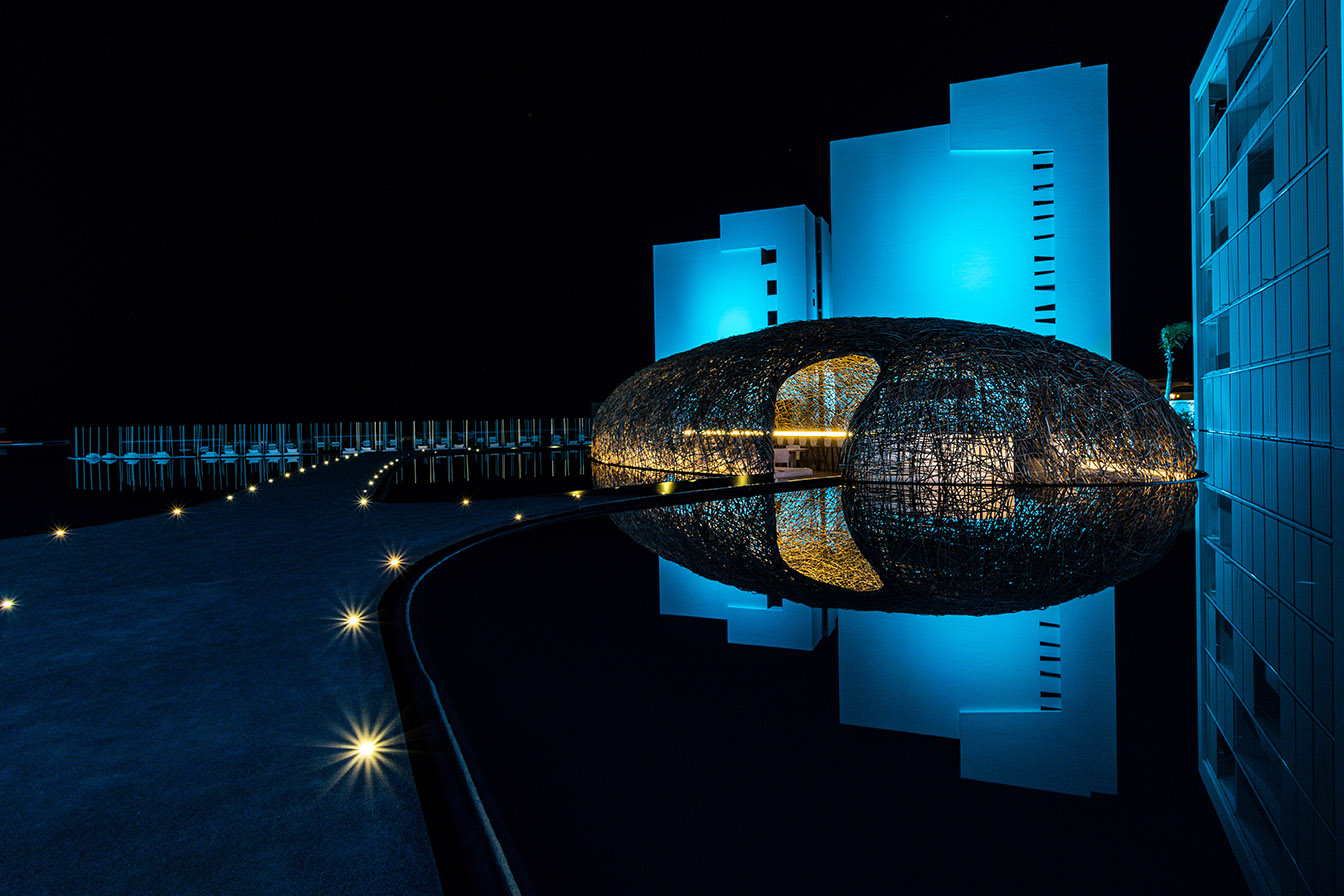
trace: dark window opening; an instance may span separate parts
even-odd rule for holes
[[[1035,306],[1034,310],[1038,312],[1047,311],[1052,311],[1056,310],[1056,304],[1052,303],[1047,304]]]
[[[1234,753],[1219,729],[1214,728],[1214,735],[1216,739],[1216,750],[1215,773],[1216,777],[1221,780],[1230,779],[1235,771],[1235,764]]]
[[[778,321],[778,311],[772,310],[767,312],[767,325],[772,326],[776,325]]]
[[[1229,234],[1228,201],[1226,194],[1213,198],[1209,205],[1208,210],[1209,232],[1209,252],[1216,250],[1226,242]]]
[[[1057,323],[1056,318],[1050,317],[1052,318],[1037,318],[1035,322],[1042,323],[1048,323],[1053,324]]]
[[[1273,29],[1273,19],[1267,14],[1269,10],[1260,10],[1260,17],[1263,21],[1263,27],[1260,35],[1256,43],[1245,58],[1237,75],[1234,80],[1232,92],[1235,95],[1245,81],[1270,39]]]
[[[1215,618],[1215,642],[1214,646],[1215,660],[1225,668],[1231,669],[1233,664],[1233,646],[1234,632],[1231,624],[1222,614],[1215,611],[1213,614]]]
[[[770,279],[772,280],[767,280],[766,289],[766,295],[777,295],[777,280]]]
[[[776,263],[776,248],[761,248],[761,265]]]
[[[1229,496],[1219,494],[1217,500],[1218,524],[1218,535],[1221,542],[1229,543],[1232,541],[1231,520],[1232,503]]]
[[[1208,113],[1208,132],[1212,133],[1227,110],[1227,88],[1225,83],[1210,82],[1207,95]]]
[[[1254,716],[1261,726],[1273,739],[1277,740],[1280,733],[1280,695],[1275,685],[1276,677],[1259,655],[1255,655],[1253,661],[1253,690]]]
[[[1254,216],[1272,200],[1273,196],[1272,182],[1274,174],[1274,154],[1272,140],[1266,140],[1249,155],[1247,163],[1247,186],[1248,216]]]

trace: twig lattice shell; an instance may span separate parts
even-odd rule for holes
[[[847,479],[868,482],[1029,485],[1180,481],[1195,476],[1195,449],[1189,430],[1157,390],[1134,371],[1071,344],[1010,328],[937,318],[840,318],[787,324],[713,342],[667,358],[641,370],[622,383],[599,409],[593,427],[592,460],[628,468],[698,474],[769,475],[782,421],[793,427],[809,416],[842,440],[841,471]]]

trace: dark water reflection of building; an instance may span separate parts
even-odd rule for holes
[[[724,619],[731,643],[809,650],[838,627],[840,722],[961,740],[961,774],[967,778],[1081,795],[1116,792],[1115,584],[1142,572],[1167,552],[1194,505],[1194,485],[1042,489],[963,487],[839,486],[635,511],[613,518],[636,541],[659,554],[660,611],[664,614]]]

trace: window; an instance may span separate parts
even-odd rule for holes
[[[761,265],[776,263],[776,248],[761,248]]]
[[[1215,660],[1226,669],[1232,669],[1234,660],[1233,645],[1234,631],[1229,621],[1220,613],[1212,610],[1212,614],[1215,618],[1215,643],[1214,648]]]
[[[1215,251],[1225,243],[1229,234],[1228,201],[1226,193],[1217,196],[1209,203],[1207,212],[1209,231],[1209,254]]]
[[[1222,118],[1227,108],[1227,94],[1226,75],[1224,71],[1218,80],[1212,81],[1208,86],[1206,97],[1208,116],[1206,137],[1212,133]]]
[[[1235,770],[1235,761],[1233,751],[1220,731],[1215,726],[1214,735],[1216,739],[1215,774],[1220,781],[1226,782],[1230,780]]]
[[[766,295],[777,295],[777,280],[771,279],[766,282]]]
[[[1253,656],[1253,713],[1263,730],[1276,741],[1280,735],[1280,696],[1277,686],[1277,676],[1266,665],[1258,654]],[[1270,604],[1271,612],[1276,608]]]
[[[778,313],[775,309],[767,312],[767,326],[775,326],[778,322]]]
[[[1326,146],[1326,116],[1325,65],[1316,65],[1311,75],[1307,78],[1304,90],[1305,118],[1305,156],[1308,161],[1313,160]]]
[[[1272,201],[1274,193],[1272,182],[1274,174],[1274,149],[1272,135],[1260,142],[1250,154],[1247,163],[1247,189],[1248,217],[1253,216]]]

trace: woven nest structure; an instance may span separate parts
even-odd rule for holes
[[[706,501],[629,512],[612,517],[617,526],[640,545],[704,577],[742,589],[813,606],[940,615],[986,615],[1037,609],[1103,590],[1142,572],[1167,553],[1194,507],[1196,488],[1193,482],[1110,487],[895,486],[862,484]]]
[[[786,324],[710,343],[652,364],[621,383],[594,416],[592,460],[629,469],[716,475],[771,475],[775,448],[793,442],[829,442],[839,446],[839,472],[853,481],[905,483],[1035,485],[1180,481],[1195,476],[1195,448],[1188,429],[1159,392],[1135,372],[1076,346],[1010,328],[934,318],[842,318]]]

